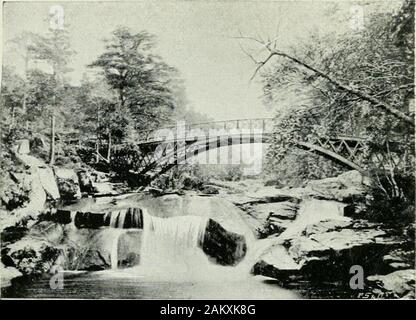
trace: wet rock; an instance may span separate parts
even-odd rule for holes
[[[73,200],[81,198],[81,193],[78,180],[78,177],[74,170],[70,169],[59,168],[55,168],[54,171],[59,191],[60,195],[63,200]]]
[[[200,191],[202,194],[211,195],[219,194],[219,192],[218,188],[217,188],[213,186],[206,185],[201,188],[200,187]]]
[[[7,267],[2,264],[4,263],[0,263],[0,274],[1,278],[0,285],[1,283],[1,288],[5,288],[10,286],[12,280],[21,276],[22,276],[22,273],[15,268],[13,267]]]
[[[203,181],[201,178],[194,175],[189,174],[185,174],[181,177],[181,181],[180,182],[184,190],[196,190],[200,189],[203,185]]]
[[[30,153],[30,143],[28,139],[21,139],[23,140],[19,140],[16,149],[17,153],[20,154],[25,155]]]
[[[223,265],[235,265],[243,259],[246,253],[247,249],[246,241],[244,236],[233,232],[228,231],[215,221],[209,218],[206,228],[202,246],[203,251],[217,263]]]
[[[59,199],[60,195],[58,187],[55,180],[53,171],[50,167],[46,166],[42,167],[37,167],[37,171],[41,184],[47,195],[49,197],[54,200]]]
[[[119,266],[126,267],[131,267],[140,264],[140,254],[142,239],[142,230],[129,230],[124,233],[119,237],[118,244],[118,262]]]
[[[264,187],[252,192],[248,192],[243,195],[237,194],[233,194],[226,197],[236,205],[239,206],[250,204],[267,203],[288,201],[292,201],[294,202],[299,200],[302,193],[298,192],[293,192],[290,190],[277,189],[273,187]]]
[[[262,226],[257,229],[257,234],[259,239],[268,238],[266,237],[273,236],[271,235],[276,236],[282,234],[290,225],[292,221],[276,217],[271,214],[266,220],[264,224]]]
[[[361,175],[358,171],[352,170],[335,177],[312,181],[308,182],[304,189],[305,193],[312,197],[320,199],[335,200],[343,202],[349,202],[361,199],[365,196],[366,188],[369,184],[369,180]]]
[[[64,239],[62,247],[62,254],[59,261],[59,265],[68,270],[89,270],[87,271],[109,269],[114,263],[113,259],[117,259],[117,266],[122,266],[127,267],[137,265],[140,260],[140,254],[142,230],[126,230],[109,228],[96,230],[88,229],[74,229],[67,226],[67,237]]]
[[[61,254],[57,263],[64,269],[69,270],[102,270],[110,268],[111,264],[111,254],[114,243],[117,239],[121,230],[107,229],[98,230],[90,229],[77,229],[72,225],[65,226],[65,237],[61,244]]]
[[[273,234],[274,235],[282,233],[288,226],[290,221],[295,220],[299,206],[300,198],[298,198],[299,193],[295,195],[288,192],[269,187],[246,195],[234,194],[230,195],[226,195],[226,199],[230,201],[244,211],[247,214],[243,216],[247,223],[259,239],[260,238],[264,238]]]
[[[114,189],[114,185],[112,183],[108,182],[98,182],[93,184],[93,191],[96,196],[101,195],[116,195],[118,192]]]
[[[64,226],[58,223],[53,222],[49,221],[39,221],[31,227],[29,233],[28,231],[28,236],[37,239],[43,239],[47,240],[50,244],[54,244],[58,245],[62,241],[64,240]]]
[[[303,235],[307,237],[308,237],[315,234],[321,234],[327,232],[337,231],[343,229],[343,228],[347,228],[353,225],[353,221],[349,220],[327,220],[319,223],[314,224],[306,226],[302,234]]]
[[[259,217],[267,217],[266,219],[270,217],[277,218],[283,220],[293,220],[296,218],[297,212],[299,208],[299,201],[295,200],[296,201],[286,201],[274,203],[270,203],[258,204],[252,206],[252,211],[256,213]]]
[[[378,293],[392,294],[396,298],[415,299],[415,287],[416,271],[413,269],[407,269],[405,270],[401,270],[385,275],[374,275],[367,277],[367,280],[370,285],[373,286],[373,292],[377,294]]]
[[[20,225],[12,225],[14,226],[9,226],[5,228],[1,231],[1,247],[3,247],[8,244],[11,243],[18,241],[26,235],[29,229],[25,227]]]
[[[293,271],[299,270],[303,278],[316,281],[334,281],[347,279],[349,275],[349,268],[353,265],[357,264],[362,266],[369,274],[381,271],[383,265],[382,260],[383,253],[399,246],[403,244],[402,239],[390,234],[389,230],[384,229],[379,225],[361,221],[327,220],[306,227],[300,234],[291,236],[291,238],[283,239],[276,238],[274,246],[282,244],[290,258],[301,268],[296,267]],[[273,263],[268,263],[268,273],[280,274],[280,265],[275,262]],[[268,252],[258,260],[265,262]],[[272,267],[278,269],[271,272]],[[282,254],[281,247],[279,253]]]
[[[47,241],[33,238],[28,236],[12,244],[8,245],[5,251],[2,255],[5,254],[12,259],[15,266],[22,274],[31,276],[41,274],[49,271],[54,264],[60,253],[60,250],[56,248]]]
[[[391,251],[390,252],[390,253],[386,255],[383,256],[383,262],[387,265],[387,269],[389,273],[394,271],[413,268],[414,270],[415,264],[415,255],[414,250],[410,249],[411,250],[396,249]]]
[[[95,192],[95,190],[93,184],[93,179],[90,173],[86,170],[82,170],[77,172],[78,179],[79,183],[80,191],[83,192],[88,193],[90,194]]]

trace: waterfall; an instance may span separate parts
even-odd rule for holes
[[[302,232],[306,226],[322,221],[329,219],[345,220],[349,220],[349,218],[343,216],[343,210],[346,204],[335,201],[325,200],[310,199],[302,201],[300,206],[296,220],[281,234],[277,238],[282,241]]]
[[[111,268],[113,270],[118,268],[118,245],[120,236],[124,233],[124,229],[118,229],[116,228],[121,228],[121,226],[123,226],[125,218],[126,212],[126,210],[121,210],[119,213],[113,212],[110,213],[110,223],[109,227],[114,228],[114,237],[111,246],[110,258]]]
[[[199,265],[207,263],[207,258],[198,244],[202,244],[208,219],[196,216],[182,216],[165,218],[153,217],[145,211],[143,213],[143,240],[141,250],[141,267],[149,270],[153,272],[185,273],[191,272],[191,269],[195,270]]]
[[[123,233],[122,230],[114,230],[115,233],[114,236],[111,246],[110,258],[111,268],[113,270],[118,268],[118,247],[119,239],[122,233]]]

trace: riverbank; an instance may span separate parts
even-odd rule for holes
[[[223,181],[212,180],[195,190],[164,190],[148,188],[136,193],[118,195],[111,182],[102,177],[102,181],[92,181],[85,171],[80,174],[70,170],[51,168],[26,156],[27,174],[22,174],[21,180],[30,177],[32,187],[25,205],[12,212],[2,211],[2,292],[5,297],[54,296],[65,297],[76,296],[77,286],[81,292],[103,290],[111,298],[124,297],[125,291],[131,292],[130,298],[152,297],[158,282],[162,292],[172,292],[172,297],[181,298],[180,292],[187,292],[194,298],[224,293],[222,298],[239,297],[236,293],[247,291],[265,299],[269,297],[294,298],[300,296],[314,298],[357,298],[361,297],[414,298],[414,230],[411,225],[405,229],[379,223],[371,223],[362,218],[368,181],[356,171],[347,172],[337,177],[311,181],[301,188],[279,188],[264,185],[261,180]],[[145,208],[151,216],[162,218],[194,216],[214,220],[223,230],[242,236],[247,245],[247,252],[243,261],[232,267],[221,267],[227,269],[197,271],[205,277],[178,282],[169,269],[152,279],[146,273],[144,282],[134,280],[143,270],[139,270],[142,252],[143,230],[127,230],[110,228],[78,229],[71,220],[64,224],[48,220],[44,209],[51,206],[73,212],[117,212],[118,217],[129,208]],[[64,273],[68,290],[46,293],[50,277],[63,270],[87,272],[81,275]],[[96,191],[94,196],[81,198],[81,190],[93,190],[100,182],[105,184],[105,193]],[[230,251],[222,250],[220,241],[214,251],[221,259],[215,261],[229,261]],[[350,283],[358,267],[362,273],[353,287]],[[59,204],[56,200],[69,197],[71,204]],[[110,293],[111,283],[120,289]],[[125,270],[107,271],[114,267]],[[143,286],[151,290],[142,293]],[[275,294],[263,293],[275,290]]]

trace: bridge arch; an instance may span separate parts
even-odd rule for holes
[[[187,158],[221,147],[230,146],[239,144],[268,143],[273,134],[273,118],[261,118],[259,119],[242,119],[191,124],[177,127],[163,128],[159,130],[148,130],[140,133],[141,139],[136,143],[140,150],[140,155],[135,156],[134,160],[137,164],[134,171],[141,175],[151,175],[155,177],[167,171],[177,164],[184,163]],[[304,141],[293,141],[293,146],[323,155],[327,158],[335,161],[355,170],[364,171],[360,164],[362,155],[365,149],[366,139],[349,136],[337,135],[330,137],[312,137]],[[115,150],[122,149],[123,145],[117,145]],[[216,134],[212,135],[212,130],[218,130]],[[166,137],[159,133],[165,132]],[[200,136],[194,134],[200,131]],[[178,134],[181,129],[182,133]]]

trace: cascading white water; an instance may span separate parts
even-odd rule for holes
[[[126,211],[127,210],[122,210],[117,214],[113,214],[115,213],[110,214],[110,228],[114,228],[114,232],[113,236],[114,236],[111,247],[110,259],[111,267],[113,270],[118,268],[118,249],[119,239],[121,235],[126,231],[122,229],[116,229],[118,228],[122,228],[125,219]]]
[[[309,199],[307,200],[303,200],[300,206],[296,220],[281,234],[279,235],[278,239],[283,240],[287,239],[299,233],[304,230],[306,226],[311,225],[320,221],[331,219],[344,220],[348,220],[349,218],[343,216],[343,209],[347,205],[336,201],[325,200]]]
[[[140,268],[148,270],[154,273],[160,271],[164,273],[167,271],[174,274],[190,272],[196,268],[202,263],[207,263],[207,258],[198,244],[203,242],[204,234],[208,219],[196,216],[182,216],[165,218],[153,217],[144,210],[143,215],[143,240],[141,249]]]

